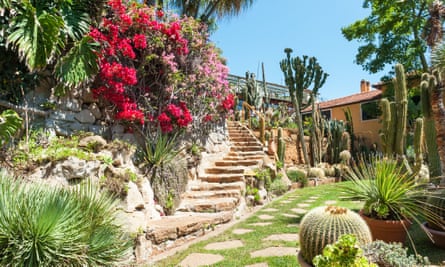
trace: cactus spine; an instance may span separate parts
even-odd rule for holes
[[[441,175],[440,170],[441,166],[436,139],[436,132],[431,103],[431,94],[433,89],[435,85],[435,81],[434,77],[427,74],[422,75],[421,90],[421,102],[422,112],[424,120],[424,130],[426,147],[427,151],[428,165],[431,177],[436,177]]]
[[[306,262],[311,263],[313,258],[317,255],[321,254],[323,249],[326,245],[335,243],[339,237],[345,234],[354,234],[357,238],[359,244],[362,245],[372,242],[372,238],[370,230],[365,221],[356,213],[346,208],[333,206],[323,206],[312,209],[304,216],[300,224],[300,231],[299,235],[300,245],[300,251],[301,255]]]
[[[395,68],[396,72],[396,77],[393,82],[395,90],[395,102],[390,102],[387,100],[382,99],[383,126],[381,135],[385,155],[391,155],[394,153],[400,156],[404,155],[406,139],[407,117],[408,105],[406,80],[404,68],[402,64],[396,64]]]
[[[282,128],[280,126],[278,129],[278,135],[277,139],[278,141],[277,148],[277,152],[278,160],[284,163],[285,157],[285,143],[282,132]]]

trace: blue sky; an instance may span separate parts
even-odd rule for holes
[[[368,80],[372,84],[376,83],[390,70],[391,66],[383,72],[371,75],[354,62],[359,42],[348,42],[341,33],[341,28],[367,16],[370,11],[362,7],[363,0],[324,0],[314,1],[292,0],[256,0],[253,5],[238,16],[223,20],[218,22],[218,30],[209,38],[221,49],[232,74],[244,76],[246,71],[252,72],[261,78],[261,62],[265,63],[266,81],[284,85],[284,77],[278,63],[285,57],[284,48],[288,47],[293,49],[293,56],[315,56],[325,72],[329,74],[325,84],[320,90],[321,100],[328,100],[360,92],[360,79]]]

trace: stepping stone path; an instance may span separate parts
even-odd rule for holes
[[[271,235],[263,239],[263,241],[274,241],[279,240],[292,242],[294,241],[298,241],[299,239],[299,235],[297,234],[273,234],[275,235]]]
[[[296,256],[297,254],[297,248],[295,247],[271,247],[256,251],[249,253],[252,258],[258,257],[262,257],[281,256],[292,256],[292,255]]]
[[[278,211],[278,209],[272,208],[265,208],[267,209],[262,209],[262,211],[267,212],[274,212]]]
[[[301,225],[297,223],[298,224],[288,224],[287,227],[298,227]]]
[[[223,256],[214,254],[193,253],[189,255],[180,263],[179,267],[194,267],[205,266],[215,264],[223,260],[224,258]]]
[[[263,223],[255,223],[249,224],[252,226],[267,226],[272,224],[272,222],[265,222]]]
[[[304,208],[310,207],[311,205],[307,203],[299,203],[298,202],[297,207]]]
[[[286,200],[282,200],[281,203],[287,204],[292,203],[292,201]]]
[[[246,267],[268,267],[268,264],[266,263],[258,263],[257,264],[249,265],[244,266]]]
[[[229,241],[219,242],[211,243],[209,244],[204,247],[206,250],[220,250],[231,249],[241,247],[243,246],[243,244],[241,240],[233,240]]]
[[[233,230],[233,233],[239,235],[240,235],[252,232],[254,230],[250,229],[245,229],[239,228],[241,229],[237,229]]]
[[[270,215],[264,214],[260,215],[257,217],[262,220],[269,220],[274,219],[274,217]]]
[[[337,201],[333,200],[330,200],[323,202],[327,205],[333,205],[337,203]]]
[[[296,213],[299,214],[304,214],[308,211],[306,209],[298,208],[294,208],[292,209],[291,210],[291,211]]]
[[[284,213],[286,214],[281,214],[285,217],[290,218],[297,218],[300,216],[293,214],[288,214]]]

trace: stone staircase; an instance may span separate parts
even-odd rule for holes
[[[146,262],[176,246],[190,241],[212,230],[214,226],[231,221],[236,211],[241,213],[244,194],[246,188],[245,175],[252,175],[252,170],[260,165],[265,155],[263,147],[250,130],[238,122],[228,121],[228,132],[231,145],[229,152],[220,158],[208,163],[195,181],[189,181],[188,189],[181,197],[181,203],[174,216],[166,216],[154,221],[150,221],[144,238],[138,239],[136,253],[136,262]]]
[[[205,169],[205,173],[199,176],[197,181],[192,182],[188,191],[182,197],[182,201],[178,211],[197,212],[211,212],[234,211],[239,204],[245,190],[245,175],[246,171],[256,168],[264,157],[263,146],[247,128],[237,122],[228,122],[228,131],[230,140],[232,144],[230,152],[221,159],[216,160],[212,165]]]

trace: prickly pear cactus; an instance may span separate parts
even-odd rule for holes
[[[356,213],[346,208],[334,206],[321,206],[313,209],[306,214],[301,221],[299,237],[300,243],[300,251],[301,255],[306,262],[311,263],[314,257],[322,253],[323,249],[326,245],[335,243],[339,237],[345,234],[355,234],[360,245],[362,245],[372,242],[372,237],[369,228],[364,220]]]

